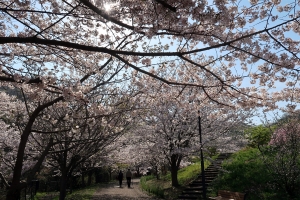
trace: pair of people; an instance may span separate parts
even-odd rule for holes
[[[130,188],[131,181],[132,175],[131,171],[130,170],[129,168],[128,171],[126,173],[126,177],[128,188]],[[123,174],[121,170],[119,172],[118,178],[120,187],[122,187]]]

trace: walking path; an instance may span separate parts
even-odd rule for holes
[[[99,188],[99,190],[95,193],[93,198],[91,199],[94,200],[156,200],[159,198],[152,197],[148,195],[140,189],[139,184],[139,179],[132,179],[132,183],[131,188],[128,188],[126,184],[126,179],[123,183],[122,187],[120,188],[118,184],[118,182],[108,184],[107,186]]]

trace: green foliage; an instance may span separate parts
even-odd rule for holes
[[[156,176],[152,175],[148,175],[146,176],[142,176],[140,180],[140,183],[149,181],[150,180],[156,179]]]
[[[239,192],[243,192],[247,193],[247,200],[255,200],[259,199],[270,200],[268,199],[276,200],[280,200],[291,199],[283,190],[282,191],[274,181],[279,177],[274,175],[274,174],[269,168],[265,161],[267,155],[262,155],[260,151],[256,148],[248,148],[240,151],[231,156],[232,157],[223,163],[223,167],[225,171],[213,182],[213,191],[208,195],[213,196],[217,193],[218,190],[227,190]]]
[[[157,184],[156,180],[156,176],[148,175],[150,176],[145,176],[141,177],[140,182],[140,184],[141,188],[149,193],[153,194],[161,198],[164,198],[164,192],[163,188],[161,184]]]
[[[275,126],[271,127],[266,127],[262,125],[257,125],[259,126],[252,127],[245,130],[245,134],[247,139],[248,139],[249,143],[248,145],[251,147],[257,147],[261,145],[266,145],[270,141],[271,137],[272,134],[275,129]]]

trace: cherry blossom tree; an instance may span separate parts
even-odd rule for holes
[[[138,89],[142,93],[138,96],[140,103],[140,107],[141,127],[135,129],[136,137],[141,139],[141,143],[148,149],[151,156],[158,158],[162,157],[162,161],[166,160],[170,166],[173,186],[178,186],[177,173],[180,167],[180,164],[187,156],[199,154],[200,148],[206,148],[213,144],[217,147],[221,148],[221,142],[217,143],[217,139],[221,140],[230,132],[231,128],[244,121],[251,116],[251,112],[235,109],[213,102],[206,98],[206,94],[200,93],[196,95],[192,92],[194,88],[184,87],[172,87],[158,81],[153,81],[151,77],[143,76],[136,80]],[[203,137],[204,141],[200,147],[198,117],[201,116],[201,124]],[[222,146],[227,146],[230,144],[223,142]]]
[[[130,124],[129,115],[127,115],[116,107],[116,109],[103,111],[100,113],[87,106],[80,108],[75,107],[73,111],[69,109],[59,108],[55,113],[50,116],[54,117],[56,114],[58,119],[62,118],[61,122],[57,126],[61,134],[57,134],[53,136],[54,138],[53,145],[47,157],[47,165],[53,169],[55,169],[60,177],[60,200],[65,198],[68,182],[73,174],[81,174],[83,168],[92,168],[98,162],[92,159],[96,159],[95,154],[102,155],[105,151],[104,149],[125,132]],[[72,117],[65,113],[73,113]]]
[[[90,163],[91,156],[95,158],[94,154],[103,154],[105,147],[109,145],[118,137],[126,131],[131,122],[131,117],[128,113],[133,108],[124,94],[119,97],[121,98],[107,99],[92,98],[90,95],[89,102],[85,104],[73,102],[59,102],[48,108],[43,109],[36,118],[34,124],[31,128],[31,133],[28,137],[26,147],[24,152],[21,175],[26,177],[29,183],[33,178],[35,173],[39,171],[40,167],[49,152],[52,157],[48,157],[47,167],[53,167],[60,170],[61,178],[61,186],[60,199],[64,199],[68,178],[74,173],[79,171],[78,166],[82,163]],[[3,158],[0,166],[11,175],[14,171],[18,148],[20,148],[21,134],[27,121],[26,112],[26,108],[29,110],[35,104],[27,102],[25,107],[25,102],[17,101],[16,97],[9,97],[6,93],[2,93],[3,99],[1,109],[2,107],[3,128],[1,144],[1,149],[4,149]],[[13,129],[15,123],[19,130]],[[12,102],[14,98],[16,102]],[[56,167],[55,163],[59,164]]]
[[[21,93],[22,100],[21,104],[25,106],[22,113],[15,117],[15,120],[21,121],[18,127],[20,133],[19,142],[15,159],[15,163],[13,167],[14,173],[13,171],[12,183],[10,186],[7,197],[18,198],[20,188],[19,186],[22,173],[25,169],[24,160],[26,150],[31,148],[28,146],[30,138],[35,137],[32,133],[44,133],[45,128],[49,128],[49,124],[47,124],[50,120],[50,128],[46,134],[51,135],[51,133],[60,133],[52,127],[59,121],[58,119],[52,119],[47,112],[52,113],[51,109],[55,107],[60,107],[71,106],[76,102],[80,105],[84,105],[93,99],[95,99],[95,93],[98,97],[89,106],[99,111],[97,112],[104,112],[100,104],[98,103],[101,98],[105,100],[107,105],[108,105],[114,101],[107,98],[106,94],[111,95],[121,95],[121,84],[119,84],[119,89],[115,88],[111,92],[109,88],[104,88],[104,85],[108,85],[117,80],[117,79],[111,80],[116,76],[115,72],[119,70],[118,65],[113,69],[109,68],[108,71],[103,70],[101,75],[90,74],[92,75],[85,74],[81,79],[77,75],[75,79],[70,79],[64,82],[58,82],[56,87],[52,87],[52,89],[44,89],[41,85],[19,84],[15,81],[9,80],[1,84],[4,86],[13,88]],[[49,139],[50,144],[44,146],[45,149],[37,163],[38,165],[32,169],[37,170],[41,164],[47,153],[52,142],[51,137],[43,137],[43,139]],[[127,108],[125,99],[118,102],[125,109]],[[72,91],[67,89],[66,85],[72,85]],[[103,64],[105,67],[109,62]],[[73,74],[69,74],[70,77]]]

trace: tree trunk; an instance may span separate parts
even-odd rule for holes
[[[171,172],[172,186],[176,187],[179,186],[177,174],[178,170],[177,159],[177,155],[172,155],[171,158]]]
[[[179,186],[177,173],[178,173],[179,168],[181,160],[182,160],[182,156],[177,154],[174,154],[172,155],[171,156],[170,162],[171,166],[171,172],[172,186],[176,187]]]
[[[138,167],[136,167],[137,177],[140,177],[140,168]]]
[[[60,191],[59,200],[64,200],[66,196],[67,182],[68,181],[67,172],[64,170],[62,173],[61,179],[60,182]]]
[[[83,188],[84,186],[85,188],[85,179],[84,181],[85,177],[85,172],[83,172],[81,176],[81,180],[82,184],[81,182]]]
[[[171,166],[171,172],[172,186],[176,187],[179,186],[177,174],[178,170],[176,166]]]
[[[159,179],[158,167],[156,166],[154,166],[155,174],[158,181]]]
[[[17,157],[14,169],[12,183],[10,186],[8,191],[6,197],[7,200],[16,200],[20,198],[20,190],[21,190],[20,186],[21,172],[22,172],[23,160],[26,144],[27,143],[29,134],[30,134],[32,125],[34,121],[34,119],[30,119],[26,127],[21,136],[21,139],[18,150]]]
[[[89,187],[92,183],[92,177],[94,170],[90,170],[89,172],[88,170],[88,180],[87,184]]]

